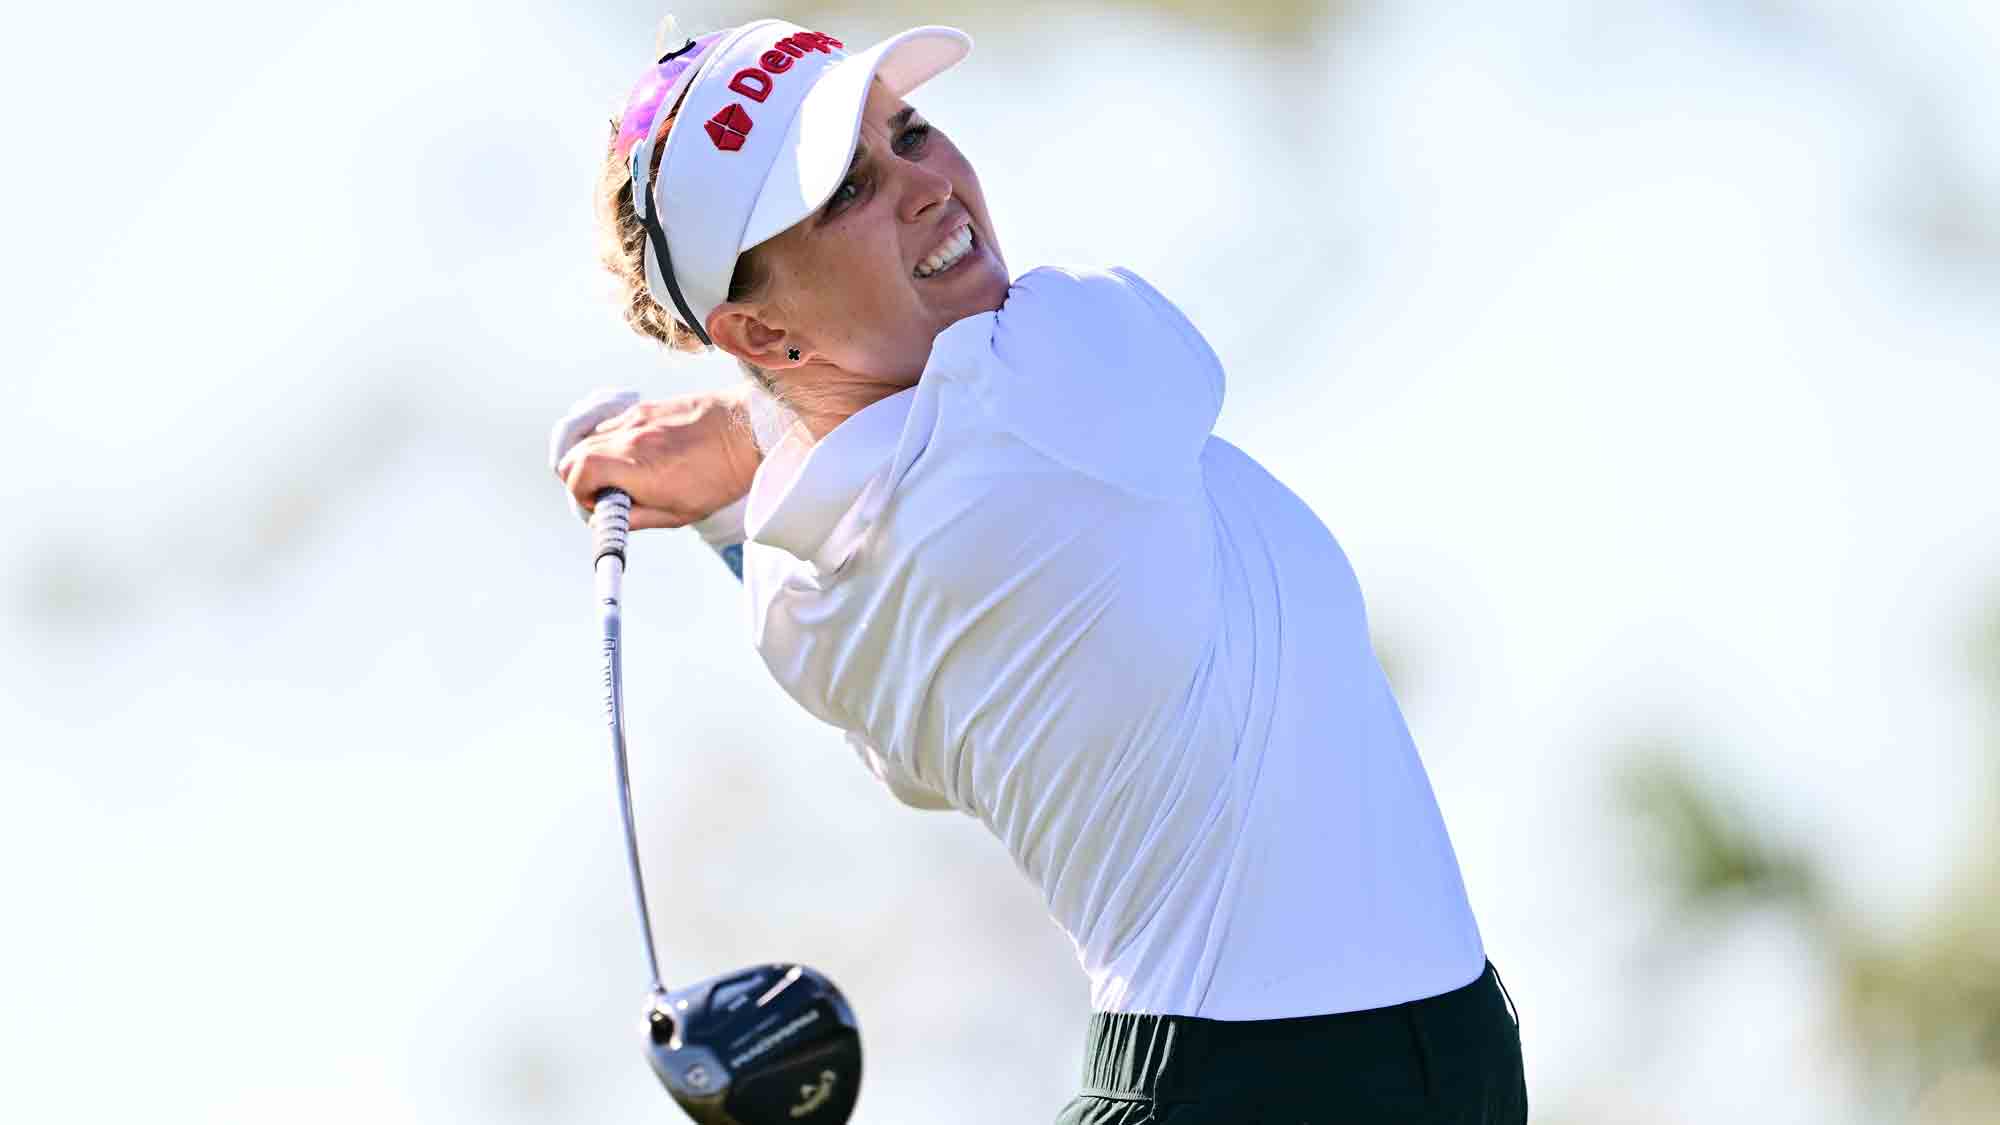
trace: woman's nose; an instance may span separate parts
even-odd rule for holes
[[[922,217],[932,208],[948,202],[953,194],[951,180],[921,164],[903,161],[903,168],[905,183],[902,199],[902,218],[906,221],[914,221]]]

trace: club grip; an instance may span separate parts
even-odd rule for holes
[[[593,564],[608,556],[617,557],[623,564],[629,531],[631,499],[624,491],[616,489],[606,489],[597,495],[590,522],[595,542]]]

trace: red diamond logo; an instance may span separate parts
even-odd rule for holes
[[[740,150],[753,126],[752,119],[739,103],[732,103],[706,123],[707,132],[718,149],[724,151],[736,151]]]

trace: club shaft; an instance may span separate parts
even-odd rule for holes
[[[591,522],[595,540],[596,595],[601,617],[606,714],[611,738],[628,861],[652,990],[656,993],[664,992],[644,882],[631,792],[629,760],[625,739],[622,681],[622,585],[625,545],[628,532],[630,502],[623,492],[608,490],[598,497]]]

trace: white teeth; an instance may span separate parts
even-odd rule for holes
[[[916,267],[915,274],[919,277],[927,277],[947,269],[963,257],[972,248],[973,238],[970,225],[960,228],[955,234],[948,238],[927,258]]]

